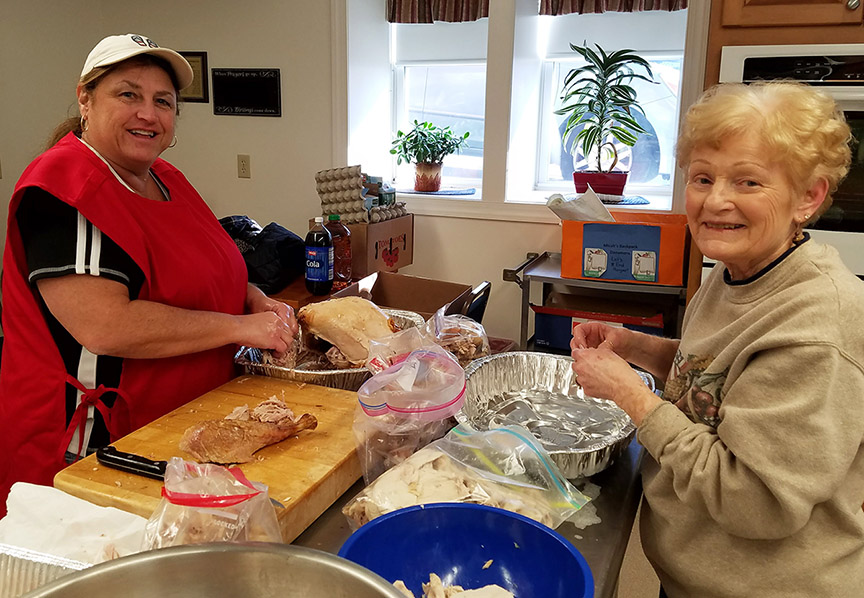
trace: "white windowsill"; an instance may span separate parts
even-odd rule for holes
[[[555,191],[533,191],[525,196],[528,201],[483,201],[482,196],[440,196],[413,194],[397,194],[397,200],[405,203],[409,212],[417,215],[516,222],[541,223],[556,224],[561,220],[545,206],[545,199]],[[652,196],[644,194],[639,194],[650,201],[648,205],[606,206],[612,210],[644,212],[672,212],[672,197],[667,195]]]

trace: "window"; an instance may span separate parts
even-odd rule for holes
[[[433,63],[429,64],[398,64],[394,65],[396,116],[396,129],[408,132],[415,121],[429,121],[442,128],[449,126],[455,133],[469,132],[467,147],[445,158],[442,173],[447,187],[479,187],[482,180],[484,124],[486,82],[486,69],[483,63]],[[413,180],[413,166],[404,163],[397,168],[395,179],[400,189],[410,185],[404,182]]]
[[[634,79],[633,85],[645,114],[635,113],[637,121],[646,131],[632,148],[622,144],[618,145],[619,161],[630,174],[628,180],[628,193],[671,194],[674,174],[674,142],[677,135],[680,79],[684,52],[667,53],[639,52],[650,63],[656,84]],[[573,170],[587,168],[586,160],[580,151],[575,157],[565,147],[561,137],[566,117],[555,115],[554,110],[560,106],[559,97],[567,73],[579,64],[571,58],[547,60],[544,64],[544,104],[541,111],[542,131],[539,150],[537,176],[537,189],[569,190]]]
[[[410,200],[413,212],[453,216],[550,221],[548,211],[538,209],[553,191],[571,191],[572,158],[564,153],[558,130],[562,117],[554,115],[563,77],[576,64],[568,43],[596,43],[608,49],[632,48],[652,63],[658,85],[645,84],[639,91],[647,123],[657,136],[624,153],[623,160],[632,165],[634,178],[625,193],[646,196],[651,202],[647,209],[670,210],[675,172],[673,153],[678,124],[679,98],[693,99],[701,90],[701,68],[689,67],[689,80],[684,75],[683,61],[688,11],[598,14],[539,17],[536,0],[496,0],[490,3],[490,18],[470,23],[437,23],[430,25],[393,25],[382,22],[384,0],[350,0],[346,5],[348,77],[348,161],[363,164],[365,172],[395,176],[397,189],[413,187],[413,169],[407,165],[397,168],[389,144],[397,129],[407,130],[415,119],[470,132],[468,149],[445,160],[444,186],[477,188],[477,193],[469,196],[428,197],[413,195]],[[692,27],[701,37],[707,24],[707,11],[696,9],[700,21]],[[380,38],[389,37],[389,53],[383,57]],[[380,97],[388,91],[391,99],[386,109]]]

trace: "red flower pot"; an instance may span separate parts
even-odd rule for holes
[[[584,193],[587,189],[588,184],[590,184],[595,193],[621,196],[627,181],[628,172],[610,172],[606,173],[598,172],[573,172],[574,183],[577,193]]]
[[[420,192],[436,192],[440,190],[442,165],[441,163],[417,163],[415,166],[415,181],[414,190]]]

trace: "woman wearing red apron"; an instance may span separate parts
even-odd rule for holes
[[[2,282],[4,343],[0,375],[0,516],[5,515],[5,497],[16,480],[50,485],[55,474],[69,462],[149,422],[232,378],[234,345],[243,344],[284,352],[296,333],[297,325],[290,307],[270,299],[247,282],[246,265],[233,242],[183,174],[157,156],[173,143],[179,90],[192,83],[192,69],[180,55],[141,35],[127,34],[104,38],[87,57],[77,90],[81,118],[60,125],[57,142],[29,166],[19,180],[10,203]]]

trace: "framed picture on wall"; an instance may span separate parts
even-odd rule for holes
[[[192,68],[194,74],[194,78],[192,84],[181,92],[181,100],[185,102],[209,103],[209,75],[207,63],[207,52],[202,52],[180,51],[179,53],[188,61]]]

